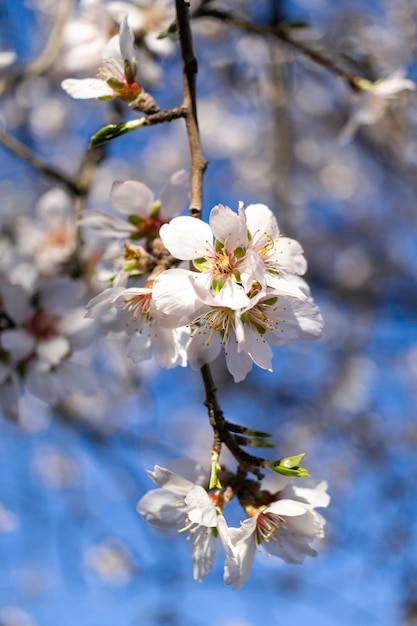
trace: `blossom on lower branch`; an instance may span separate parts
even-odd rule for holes
[[[161,528],[179,527],[177,532],[189,532],[192,541],[193,576],[196,581],[201,582],[211,570],[215,560],[217,537],[219,537],[231,561],[233,561],[233,548],[229,542],[227,525],[222,514],[223,500],[221,490],[209,494],[201,485],[203,479],[200,466],[184,459],[177,462],[183,472],[194,478],[195,482],[159,466],[155,466],[154,471],[147,472],[151,479],[160,487],[145,494],[138,503],[137,510],[143,516],[145,520]]]
[[[307,487],[298,487],[283,477],[285,487],[274,493],[265,490],[243,489],[240,494],[238,487],[235,494],[249,517],[237,528],[229,527],[223,514],[223,509],[233,495],[228,493],[228,488],[207,491],[203,486],[205,478],[201,466],[185,459],[173,461],[172,467],[181,471],[181,475],[155,465],[154,471],[147,472],[151,479],[160,487],[145,494],[138,503],[137,509],[144,519],[154,525],[165,529],[176,527],[179,532],[189,532],[192,539],[192,551],[194,580],[201,582],[211,570],[215,560],[217,539],[219,537],[226,553],[224,580],[227,585],[233,585],[235,590],[241,587],[248,579],[258,547],[262,544],[268,555],[278,556],[288,563],[301,564],[306,556],[314,556],[318,553],[310,545],[314,540],[324,537],[325,519],[314,509],[328,506],[330,500],[326,482],[312,483]]]
[[[229,537],[234,550],[232,559],[227,554],[224,572],[224,580],[227,585],[233,585],[235,590],[239,589],[248,579],[257,550],[262,544],[267,554],[279,557],[288,563],[301,564],[306,556],[316,556],[317,552],[310,545],[313,540],[324,537],[325,518],[315,511],[315,507],[327,507],[331,499],[326,491],[327,483],[323,481],[310,487],[299,487],[292,485],[274,494],[266,491],[259,492],[258,502],[248,502],[244,508],[249,517],[237,528],[229,528]]]

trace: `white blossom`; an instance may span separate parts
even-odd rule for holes
[[[134,44],[134,36],[125,17],[120,27],[119,35],[112,37],[105,47],[103,53],[103,61],[104,65],[100,70],[97,78],[76,79],[70,78],[63,81],[61,86],[71,97],[78,99],[110,99],[118,96],[124,101],[131,103],[141,94],[142,88],[138,81],[138,60]]]
[[[229,541],[227,525],[221,511],[221,497],[217,494],[208,493],[201,485],[203,481],[200,466],[184,459],[176,462],[176,466],[182,472],[187,474],[187,478],[173,472],[168,469],[155,466],[154,471],[147,472],[150,477],[160,488],[146,493],[138,503],[137,510],[146,521],[161,528],[177,528],[178,532],[189,532],[192,541],[193,576],[196,581],[201,582],[210,571],[214,563],[216,553],[217,533],[232,561],[233,550]]]
[[[235,590],[240,588],[248,579],[258,547],[262,545],[268,555],[278,556],[288,563],[298,564],[303,562],[306,555],[314,556],[318,553],[310,545],[313,540],[324,537],[325,519],[314,510],[318,507],[327,507],[331,498],[327,494],[327,483],[324,481],[309,487],[290,486],[285,489],[274,494],[262,493],[263,499],[271,501],[267,504],[260,503],[259,505],[248,504],[245,509],[249,516],[238,528],[229,528],[229,535],[231,543],[235,549],[227,554],[224,573],[224,580],[227,585],[234,585]]]
[[[359,84],[360,89],[359,93],[355,95],[355,103],[350,118],[342,130],[339,136],[340,141],[346,144],[352,139],[360,125],[368,125],[376,123],[382,119],[386,112],[391,102],[397,98],[405,91],[415,91],[416,87],[415,82],[410,79],[405,78],[405,71],[402,67],[386,78],[373,82],[362,79]]]

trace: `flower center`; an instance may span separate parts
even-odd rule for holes
[[[57,324],[58,318],[56,316],[49,314],[39,307],[26,321],[25,326],[30,334],[38,339],[45,340],[57,335]]]

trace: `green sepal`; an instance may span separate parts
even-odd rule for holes
[[[211,266],[210,262],[206,259],[204,258],[201,258],[193,260],[193,264],[196,269],[201,272],[208,271],[210,270]]]
[[[146,121],[145,116],[137,119],[117,124],[111,124],[104,127],[91,137],[89,148],[94,148],[114,139],[137,129],[144,125]]]
[[[209,486],[208,488],[209,490],[217,488],[222,488],[222,486],[218,477],[218,474],[221,468],[220,464],[216,460],[211,462],[211,472]]]
[[[124,83],[116,78],[112,77],[109,77],[106,82],[110,87],[116,91],[117,91],[123,88],[124,87]]]
[[[246,255],[246,251],[244,248],[240,247],[239,247],[234,250],[234,255],[238,260],[242,259]]]
[[[136,227],[140,227],[143,223],[145,220],[141,217],[137,215],[133,214],[128,215],[128,219],[129,223]]]
[[[162,204],[160,200],[156,200],[152,205],[150,213],[150,217],[152,218],[156,218],[160,215],[159,214]]]
[[[309,475],[306,469],[299,466],[299,464],[304,457],[305,453],[289,457],[274,461],[264,461],[263,466],[264,468],[286,476],[299,477],[308,477]]]
[[[275,305],[278,300],[278,297],[273,297],[271,298],[263,301],[262,304],[265,305],[271,306]]]
[[[224,277],[219,277],[221,278],[215,278],[212,282],[212,288],[215,295],[219,294],[224,285],[226,280]]]
[[[219,240],[216,239],[215,242],[215,251],[217,252],[221,252],[224,248],[224,243]]]
[[[259,324],[255,322],[252,321],[252,324],[256,329],[259,333],[261,335],[265,334],[267,329]]]

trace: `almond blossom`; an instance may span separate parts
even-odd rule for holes
[[[327,483],[323,481],[307,487],[290,486],[273,494],[267,491],[261,491],[258,495],[258,502],[248,502],[245,507],[248,517],[239,528],[228,528],[230,541],[235,550],[230,550],[226,557],[224,580],[227,585],[234,585],[235,590],[239,589],[248,579],[258,547],[262,545],[268,555],[278,556],[288,563],[298,564],[303,562],[306,556],[316,556],[317,552],[310,545],[313,540],[324,537],[325,519],[314,510],[318,507],[327,507],[330,501],[327,491]]]
[[[134,36],[125,16],[120,27],[120,33],[110,39],[103,51],[103,61],[104,65],[99,71],[97,78],[75,79],[71,78],[64,80],[61,84],[62,88],[72,97],[78,99],[88,99],[93,98],[106,100],[118,97],[131,105],[142,93],[142,88],[139,83],[138,72],[139,66],[136,51],[134,45]]]
[[[182,211],[187,201],[190,185],[188,171],[180,170],[171,175],[156,198],[151,189],[141,182],[131,180],[114,182],[111,193],[111,198],[113,205],[117,211],[125,216],[124,220],[100,211],[87,210],[83,212],[79,223],[86,228],[98,232],[101,236],[119,239],[128,238],[132,240],[153,239],[158,236],[160,227]]]
[[[40,200],[36,208],[37,218],[21,217],[17,223],[17,247],[20,255],[32,260],[40,273],[46,276],[51,276],[58,273],[63,263],[68,260],[75,251],[77,246],[77,227],[74,208],[69,196],[59,188],[55,188],[48,191]]]
[[[144,519],[150,523],[161,528],[177,528],[178,532],[188,532],[192,540],[193,578],[200,583],[211,570],[215,560],[217,536],[219,536],[231,561],[233,561],[233,549],[229,541],[227,524],[221,512],[223,503],[221,490],[209,494],[202,485],[205,479],[201,466],[185,459],[175,461],[171,466],[187,476],[177,474],[170,470],[156,465],[153,472],[147,470],[148,476],[161,488],[147,492],[138,502],[137,509]]]
[[[125,288],[120,286],[109,288],[91,300],[87,305],[87,316],[100,321],[113,336],[129,336],[129,342],[127,354],[133,361],[140,362],[148,359],[153,356],[160,367],[168,369],[178,366],[186,367],[187,363],[186,346],[189,340],[190,332],[189,328],[183,327],[170,327],[170,320],[156,309],[152,294],[152,280],[142,287],[129,287]]]
[[[211,293],[219,305],[237,309],[250,305],[248,293],[255,284],[274,287],[288,293],[304,298],[300,290],[292,283],[286,281],[286,274],[303,274],[306,270],[306,264],[301,246],[296,242],[287,238],[281,239],[278,225],[272,212],[265,204],[249,205],[245,210],[241,202],[237,214],[227,206],[219,205],[215,206],[210,213],[209,224],[186,216],[175,218],[161,228],[160,236],[165,246],[173,256],[179,259],[192,261],[198,273],[197,283]]]
[[[2,324],[0,331],[0,362],[1,404],[5,413],[14,417],[18,414],[16,405],[22,381],[30,393],[51,404],[55,404],[69,393],[92,394],[95,389],[95,380],[92,373],[83,366],[70,360],[74,351],[87,347],[93,338],[94,328],[90,320],[85,320],[83,308],[78,306],[79,284],[69,279],[56,279],[31,291],[2,277],[0,283],[0,309]]]
[[[320,336],[323,324],[319,309],[310,298],[303,294],[299,297],[283,294],[281,290],[253,288],[248,297],[248,304],[239,308],[220,305],[216,299],[198,280],[198,273],[178,268],[169,270],[159,275],[155,280],[153,293],[156,309],[165,314],[167,320],[171,319],[172,324],[191,324],[192,336],[187,348],[188,359],[192,368],[199,368],[215,359],[223,346],[227,365],[236,382],[243,380],[252,367],[253,363],[272,372],[272,351],[270,344],[279,345],[297,340],[315,338]]]
[[[357,81],[361,91],[355,95],[356,99],[351,116],[340,134],[339,138],[342,143],[348,143],[353,137],[360,125],[366,125],[373,124],[381,120],[385,114],[391,102],[405,91],[416,91],[416,83],[410,79],[405,78],[405,70],[401,67],[386,78],[373,82],[363,79]]]

